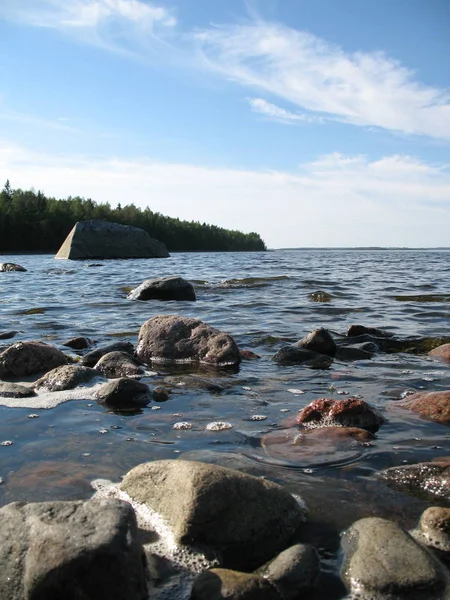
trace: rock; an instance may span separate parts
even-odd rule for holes
[[[298,598],[303,591],[309,590],[317,585],[320,574],[320,560],[316,550],[313,546],[306,544],[297,544],[287,549],[282,552],[269,563],[258,569],[257,573],[261,575],[274,584],[277,589],[281,591],[282,597],[286,600],[294,600]]]
[[[128,299],[135,300],[161,300],[192,301],[196,301],[196,295],[193,285],[181,277],[171,276],[173,277],[157,278],[146,280],[136,288],[128,295]]]
[[[361,360],[370,359],[379,349],[377,345],[372,342],[364,342],[359,344],[343,345],[339,345],[336,351],[336,358],[342,360]]]
[[[22,266],[17,264],[11,263],[0,263],[0,272],[26,272],[27,270]]]
[[[9,339],[13,338],[14,337],[20,332],[16,331],[8,331],[6,332],[1,332],[0,335],[0,340]]]
[[[429,352],[429,356],[436,358],[441,361],[446,362],[450,362],[450,343],[446,343],[448,344],[443,344],[435,348]]]
[[[241,360],[239,349],[231,336],[216,329],[196,319],[173,315],[159,315],[147,321],[141,326],[138,339],[137,352],[137,357],[147,364],[153,362],[196,362],[205,363],[217,366],[237,366]]]
[[[92,351],[84,355],[81,360],[82,365],[90,367],[94,367],[101,358],[105,355],[111,352],[117,351],[126,353],[133,357],[134,355],[134,345],[128,342],[119,341],[99,348]]]
[[[426,509],[421,515],[418,529],[411,533],[419,542],[438,551],[440,556],[450,559],[450,508],[437,507],[435,506]]]
[[[145,374],[145,370],[142,368],[141,363],[125,352],[115,351],[103,355],[95,365],[95,369],[109,378],[130,377],[135,377],[140,378]]]
[[[35,396],[35,392],[32,389],[25,386],[13,383],[0,382],[0,397],[19,398],[24,398],[28,397]]]
[[[320,328],[311,332],[294,345],[298,347],[302,348],[330,356],[334,356],[336,349],[336,344],[330,333],[325,328]]]
[[[367,327],[360,325],[349,325],[347,332],[347,337],[353,337],[358,336],[366,334],[378,337],[386,338],[393,337],[392,333],[377,328]]]
[[[18,342],[10,346],[0,354],[0,378],[6,378],[24,376],[48,371],[56,367],[67,363],[67,356],[55,347],[38,341],[27,341],[25,342]]]
[[[97,220],[78,221],[66,238],[55,257],[57,259],[69,259],[73,260],[92,259],[158,258],[169,257],[167,249],[164,244],[150,237],[147,232],[140,228]]]
[[[450,390],[442,390],[444,391],[424,392],[419,392],[409,396],[403,402],[395,404],[409,409],[418,414],[425,419],[436,421],[444,425],[450,425]]]
[[[145,384],[134,379],[121,378],[107,383],[97,390],[94,395],[98,403],[111,408],[124,409],[130,409],[144,407],[148,405],[152,398],[149,387]]]
[[[433,557],[406,532],[392,522],[381,518],[371,517],[356,521],[343,535],[341,544],[345,555],[341,576],[352,596],[360,598],[386,598],[398,600],[443,600],[447,578],[439,561]]]
[[[28,504],[16,502],[0,508],[0,598],[10,600],[98,600],[103,597],[112,600],[147,600],[144,559],[142,547],[138,541],[136,521],[133,509],[128,503],[111,499],[79,501],[33,503]]]
[[[284,600],[270,582],[257,574],[240,572],[226,569],[215,568],[203,572],[198,576],[194,583],[191,594],[190,600]]]
[[[335,400],[328,398],[321,398],[315,400],[298,412],[297,423],[308,427],[323,427],[341,425],[347,427],[355,427],[372,430],[376,430],[385,420],[381,414],[361,399],[352,397],[340,400]]]
[[[91,339],[84,337],[75,337],[68,340],[61,345],[69,347],[75,350],[80,350],[85,349],[93,345],[93,341]]]
[[[316,302],[329,302],[332,300],[333,296],[327,292],[319,290],[318,291],[312,292],[308,294],[308,297],[311,301]]]
[[[200,462],[181,460],[160,460],[137,466],[126,475],[120,486],[134,500],[148,505],[162,516],[172,529],[176,542],[185,545],[204,546],[222,552],[223,567],[240,568],[261,564],[288,546],[304,518],[304,512],[293,496],[275,483],[223,467]]]
[[[159,402],[164,402],[168,400],[170,395],[169,391],[167,390],[163,387],[155,387],[153,390],[152,396],[154,401]]]
[[[252,360],[259,359],[262,357],[261,356],[249,350],[244,349],[240,349],[240,351],[241,359],[246,360]]]
[[[379,478],[383,480],[391,487],[414,495],[426,497],[437,497],[450,500],[450,461],[441,461],[439,462],[430,462],[392,467],[383,471],[378,474]]]
[[[330,367],[333,361],[332,357],[322,354],[320,354],[304,348],[300,348],[294,345],[291,345],[282,347],[271,359],[279,364],[303,364],[308,367],[320,369],[326,369]]]
[[[37,390],[43,390],[51,392],[68,390],[89,382],[100,376],[99,372],[91,368],[75,365],[63,365],[48,372],[34,383],[33,388]]]

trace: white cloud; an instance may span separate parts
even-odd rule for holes
[[[202,31],[195,36],[203,54],[203,63],[213,71],[250,88],[265,91],[301,108],[326,115],[344,122],[360,126],[372,126],[408,134],[419,134],[450,140],[450,91],[424,85],[415,78],[415,73],[382,52],[365,53],[361,52],[349,53],[313,35],[281,25],[258,21],[247,25],[234,25],[212,28]]]
[[[266,101],[266,100],[259,98],[249,98],[248,102],[253,112],[261,114],[272,120],[283,123],[323,123],[324,119],[320,117],[310,115],[303,113],[294,113]]]
[[[170,216],[211,223],[228,228],[259,232],[270,247],[327,246],[448,246],[448,225],[450,214],[450,166],[434,166],[406,156],[391,156],[372,161],[363,156],[347,157],[337,154],[322,157],[316,161],[300,165],[297,173],[250,171],[203,167],[186,164],[171,164],[142,159],[112,159],[101,161],[71,156],[45,156],[4,142],[0,144],[0,186],[8,177],[13,187],[42,189],[49,195],[60,197],[79,195],[114,205],[132,203]]]

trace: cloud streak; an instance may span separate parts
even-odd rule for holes
[[[450,165],[430,165],[412,157],[395,155],[370,161],[364,156],[327,155],[313,162],[301,164],[295,173],[208,168],[187,164],[164,163],[143,158],[134,160],[112,159],[95,161],[84,157],[43,155],[3,142],[0,146],[0,182],[9,178],[13,187],[42,189],[49,195],[60,197],[79,195],[115,205],[126,201],[170,216],[210,223],[233,229],[259,232],[270,247],[403,246],[418,247],[447,246],[450,211]]]
[[[278,122],[287,124],[312,123],[324,123],[324,118],[302,113],[294,113],[260,98],[249,98],[248,102],[253,112],[263,115],[269,119]]]

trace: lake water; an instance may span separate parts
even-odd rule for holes
[[[330,580],[329,598],[341,598],[345,595],[334,574],[339,562],[339,533],[359,517],[375,515],[391,518],[405,527],[412,527],[423,510],[434,503],[392,490],[376,478],[377,471],[392,466],[450,456],[450,430],[396,407],[396,402],[406,390],[438,390],[450,388],[450,367],[424,356],[380,353],[371,360],[348,362],[335,360],[328,369],[277,365],[270,359],[283,344],[295,342],[315,328],[324,327],[337,334],[344,334],[351,323],[383,328],[399,336],[449,336],[450,252],[399,250],[281,250],[262,253],[179,253],[168,259],[87,262],[57,261],[48,255],[3,256],[0,260],[22,264],[27,273],[0,273],[0,331],[19,330],[15,339],[0,341],[1,348],[20,340],[42,340],[69,351],[60,344],[76,335],[91,337],[99,346],[119,339],[136,343],[140,325],[157,314],[177,314],[198,318],[232,335],[240,347],[260,354],[260,360],[244,361],[238,373],[203,371],[200,376],[219,382],[225,389],[219,392],[190,388],[182,378],[193,369],[177,374],[168,402],[153,403],[136,415],[113,414],[82,397],[49,410],[0,407],[0,442],[11,440],[14,444],[0,447],[0,505],[11,501],[86,498],[93,493],[89,482],[99,477],[116,481],[136,464],[157,459],[186,458],[213,462],[271,478],[303,497],[310,509],[310,524],[305,529],[305,537],[317,545]],[[387,419],[372,442],[336,449],[325,442],[294,446],[261,442],[283,427],[284,421],[318,397],[341,398],[357,394],[381,411]],[[133,302],[126,299],[127,291],[148,278],[178,274],[195,284],[198,302]],[[169,368],[157,366],[158,375],[143,380],[160,384],[172,373]],[[208,431],[205,426],[220,420],[232,426],[224,431]],[[332,295],[328,302],[315,302],[310,295],[318,290]],[[189,422],[191,429],[173,429],[177,422]]]

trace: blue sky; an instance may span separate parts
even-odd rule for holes
[[[204,221],[228,228],[259,232],[269,247],[403,246],[414,247],[450,246],[450,1],[438,0],[154,0],[0,0],[0,183],[9,179],[13,187],[35,188],[57,197],[80,195],[113,205],[131,203],[183,219]]]

